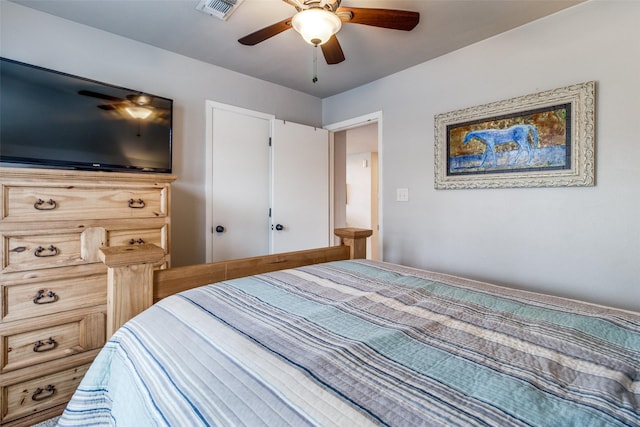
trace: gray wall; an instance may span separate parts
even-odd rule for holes
[[[381,157],[384,259],[391,261],[539,291],[640,310],[640,25],[640,2],[612,0],[588,2],[356,89],[323,100],[324,124],[332,124],[377,111],[383,111],[383,129]],[[488,190],[434,190],[434,115],[590,80],[597,80],[596,187],[581,188],[506,189]],[[395,189],[409,187],[410,202],[395,202]]]
[[[174,99],[174,150],[173,154],[174,174],[179,177],[173,188],[173,201],[172,258],[174,266],[205,262],[205,103],[207,99],[275,115],[280,119],[316,126],[321,126],[321,99],[140,43],[8,2],[0,0],[0,56]]]

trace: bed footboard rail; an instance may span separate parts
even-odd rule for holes
[[[154,291],[153,296],[154,302],[173,294],[195,287],[226,280],[285,269],[320,263],[349,259],[349,248],[345,246],[336,246],[332,247],[261,256],[182,267],[178,267],[165,270],[157,270],[154,274]]]

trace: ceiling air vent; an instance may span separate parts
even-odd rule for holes
[[[201,0],[196,8],[196,9],[202,12],[222,20],[227,20],[230,15],[239,7],[243,0]]]

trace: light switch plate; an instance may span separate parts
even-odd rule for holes
[[[396,197],[396,201],[402,202],[406,202],[409,201],[409,189],[407,188],[398,188],[397,190]]]

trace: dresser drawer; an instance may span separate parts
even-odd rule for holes
[[[118,246],[140,244],[154,244],[165,249],[167,248],[167,227],[166,225],[160,228],[139,229],[133,230],[111,230],[107,232],[108,236],[108,246]]]
[[[28,322],[20,322],[9,325],[5,324],[0,335],[0,372],[3,373],[84,352],[102,347],[105,342],[106,323],[104,310],[104,306],[67,313],[61,315],[44,317]]]
[[[0,284],[1,320],[5,322],[44,316],[80,308],[106,304],[106,291],[107,283],[106,273],[86,276],[67,278],[56,280],[41,280],[27,283],[4,281]]]
[[[1,233],[3,247],[2,272],[27,271],[64,266],[77,265],[86,263],[82,256],[82,231],[64,233],[39,233],[29,234],[25,232],[7,233]]]
[[[61,404],[66,404],[73,394],[88,369],[89,364],[49,374],[43,374],[37,378],[10,385],[4,386],[0,392],[3,397],[0,420],[2,424]]]
[[[5,207],[3,220],[16,221],[33,221],[95,219],[143,218],[167,217],[167,197],[168,187],[121,187],[117,188],[81,186],[55,187],[37,186],[4,185],[3,190],[3,195]]]

